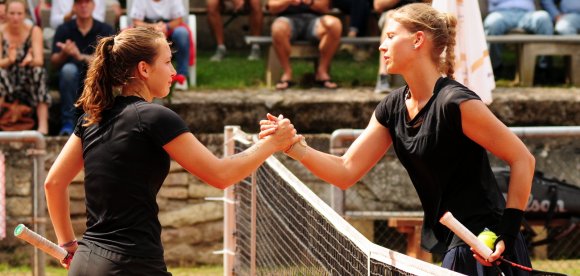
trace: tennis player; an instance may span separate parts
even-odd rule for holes
[[[390,17],[386,33],[387,37],[380,47],[389,74],[401,74],[408,85],[394,91],[384,98],[376,108],[367,127],[343,156],[339,157],[312,149],[303,142],[295,144],[286,151],[288,155],[299,161],[318,177],[343,189],[349,188],[374,166],[391,146],[406,169],[419,196],[424,212],[421,246],[431,252],[444,253],[443,267],[469,275],[497,275],[497,269],[487,267],[502,255],[525,266],[530,266],[528,253],[519,231],[520,224],[530,191],[535,163],[535,159],[520,140],[500,121],[492,113],[475,93],[453,79],[456,18],[437,11],[427,4],[409,4],[394,11]],[[493,255],[483,258],[477,255],[477,261],[471,249],[437,220],[447,211],[451,211],[475,236],[487,227],[499,235]],[[486,150],[505,161],[512,168],[506,204],[494,178]],[[268,135],[278,119],[268,114],[268,120],[261,120],[262,137]],[[519,270],[502,265],[502,269],[506,275],[518,275]]]
[[[70,252],[75,252],[68,275],[171,275],[167,270],[163,257],[163,250],[160,238],[161,226],[157,216],[159,210],[156,200],[156,196],[169,171],[170,157],[191,173],[212,186],[223,189],[247,176],[274,152],[288,147],[299,139],[294,128],[287,119],[282,119],[274,135],[239,154],[220,159],[213,155],[189,130],[186,124],[176,113],[161,105],[150,103],[155,98],[162,98],[168,95],[172,79],[176,73],[171,61],[172,53],[163,33],[148,28],[130,28],[117,35],[103,38],[98,42],[94,59],[90,64],[84,90],[77,103],[85,112],[78,121],[74,131],[48,173],[45,184],[46,196],[50,215],[59,243]],[[77,244],[71,223],[68,193],[68,185],[83,168],[85,176],[87,227],[82,239]]]

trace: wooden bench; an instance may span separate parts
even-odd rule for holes
[[[567,81],[576,87],[580,87],[580,35],[573,35],[569,36],[559,35],[512,34],[505,35],[487,36],[486,39],[488,43],[507,43],[516,44],[517,57],[516,72],[516,82],[524,86],[533,86],[535,64],[537,56],[547,56],[551,55],[570,56],[570,64],[567,69]]]
[[[268,87],[272,87],[281,77],[283,73],[282,69],[274,48],[272,45],[272,38],[269,36],[245,36],[245,42],[248,44],[269,45],[267,60],[266,76],[266,83]],[[307,41],[296,41],[292,43],[290,58],[296,58],[309,59],[313,61],[315,70],[317,69],[318,63],[319,53],[317,45]],[[379,46],[380,37],[341,37],[341,44],[367,45],[372,44]]]

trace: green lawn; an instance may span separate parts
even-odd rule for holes
[[[265,47],[262,52],[262,59],[257,61],[249,61],[246,59],[247,55],[247,51],[231,51],[222,62],[210,62],[209,58],[214,52],[199,52],[197,63],[197,80],[199,89],[235,89],[245,87],[261,87],[265,86],[266,51]],[[331,65],[331,77],[342,87],[374,87],[376,80],[378,65],[378,50],[366,62],[357,62],[353,60],[351,56],[345,53],[338,53]],[[291,64],[293,68],[294,80],[307,86],[311,85],[313,79],[314,67],[312,61],[304,60],[292,60]]]

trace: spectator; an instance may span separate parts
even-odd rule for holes
[[[254,36],[258,36],[261,34],[263,22],[263,16],[261,2],[260,0],[207,0],[207,13],[208,21],[213,33],[214,39],[216,40],[217,46],[216,53],[209,59],[212,61],[219,62],[226,56],[226,49],[224,39],[224,27],[222,22],[221,13],[225,8],[225,1],[232,1],[234,15],[245,9],[245,10],[249,9],[250,13],[250,33]],[[253,44],[251,47],[251,51],[248,60],[256,60],[260,59],[261,53],[260,48],[258,44]]]
[[[342,29],[342,25],[339,19],[330,15],[321,15],[329,10],[329,0],[268,0],[268,8],[271,13],[278,16],[272,24],[271,30],[273,43],[274,48],[283,70],[283,75],[276,85],[276,89],[281,90],[285,90],[294,84],[292,80],[292,70],[289,59],[291,48],[291,42],[297,40],[306,40],[318,43],[318,47],[320,52],[320,56],[317,69],[315,73],[315,80],[318,85],[323,88],[334,89],[338,85],[332,81],[329,72],[330,63],[339,46]]]
[[[381,42],[385,40],[387,36],[385,31],[387,26],[387,14],[392,10],[411,3],[418,3],[423,2],[420,0],[374,0],[374,10],[382,14],[378,22],[378,26],[381,31],[381,36],[380,40]],[[374,92],[377,93],[388,93],[391,89],[389,82],[389,76],[387,70],[386,64],[383,60],[382,55],[379,55],[379,65],[378,76],[376,86]]]
[[[183,17],[188,13],[185,9],[182,0],[145,0],[141,1],[133,1],[129,17],[133,19],[133,26],[137,27],[142,26],[152,27],[164,33],[173,43],[173,45],[176,49],[174,56],[176,63],[177,74],[188,76],[188,68],[192,61],[193,55],[192,51],[193,43],[191,33],[188,27],[183,21]],[[188,83],[186,82],[174,84],[176,90],[188,90]]]
[[[44,61],[43,56],[42,33],[41,29],[37,26],[25,23],[26,15],[26,4],[25,0],[8,0],[6,6],[6,21],[0,36],[0,102],[16,100],[36,108],[37,122],[37,130],[43,134],[48,134],[48,107],[50,103],[50,99],[46,85],[46,71],[43,66]]]
[[[69,21],[75,17],[75,12],[73,8],[73,4],[74,0],[52,0],[51,4],[50,23],[50,27],[54,29],[58,28],[58,26],[64,23]],[[117,0],[93,0],[95,4],[95,8],[92,15],[94,19],[99,20],[97,21],[105,22],[106,12],[107,6],[111,6],[115,14],[117,23],[120,17],[121,13],[121,6]]]
[[[561,0],[559,6],[557,6],[554,0],[544,0],[544,6],[545,10],[549,13],[552,19],[555,23],[555,32],[562,35],[577,35],[580,28],[580,1],[576,0]]]
[[[372,0],[332,0],[333,7],[337,8],[342,12],[349,15],[349,28],[347,34],[348,37],[358,37],[367,35],[368,21],[372,4]],[[343,51],[350,52],[356,61],[361,61],[366,60],[369,56],[369,52],[361,49],[357,50],[355,46],[351,44],[344,44],[339,48]]]
[[[114,33],[112,27],[92,17],[95,8],[95,4],[94,0],[74,0],[73,8],[76,18],[64,23],[57,28],[54,38],[52,49],[51,62],[53,67],[59,70],[59,90],[61,97],[61,119],[62,125],[59,135],[71,135],[77,115],[74,111],[74,103],[82,90],[84,80],[86,76],[87,68],[91,60],[98,37],[108,36]]]
[[[486,35],[502,35],[515,28],[520,28],[529,33],[544,35],[553,35],[553,25],[549,15],[545,10],[536,10],[535,4],[535,0],[488,0],[488,9],[489,13],[484,20],[484,27]],[[501,67],[501,50],[500,45],[495,44],[491,44],[489,48],[491,61],[495,72]],[[548,68],[548,63],[546,57],[541,57],[539,63],[539,67],[543,69]],[[546,0],[541,0],[543,5]]]

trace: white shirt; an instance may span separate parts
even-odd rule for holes
[[[182,0],[161,0],[158,2],[151,0],[141,0],[139,1],[134,1],[129,12],[129,17],[133,19],[142,20],[146,18],[155,22],[162,20],[171,20],[179,18],[185,16],[186,12]]]
[[[51,28],[55,29],[64,22],[64,16],[69,13],[72,9],[75,0],[52,0],[51,6],[50,25]],[[110,4],[118,4],[117,0],[113,1],[107,0],[93,0],[95,4],[95,8],[92,15],[94,19],[99,20],[97,21],[105,22],[105,14],[107,5],[110,1]]]

